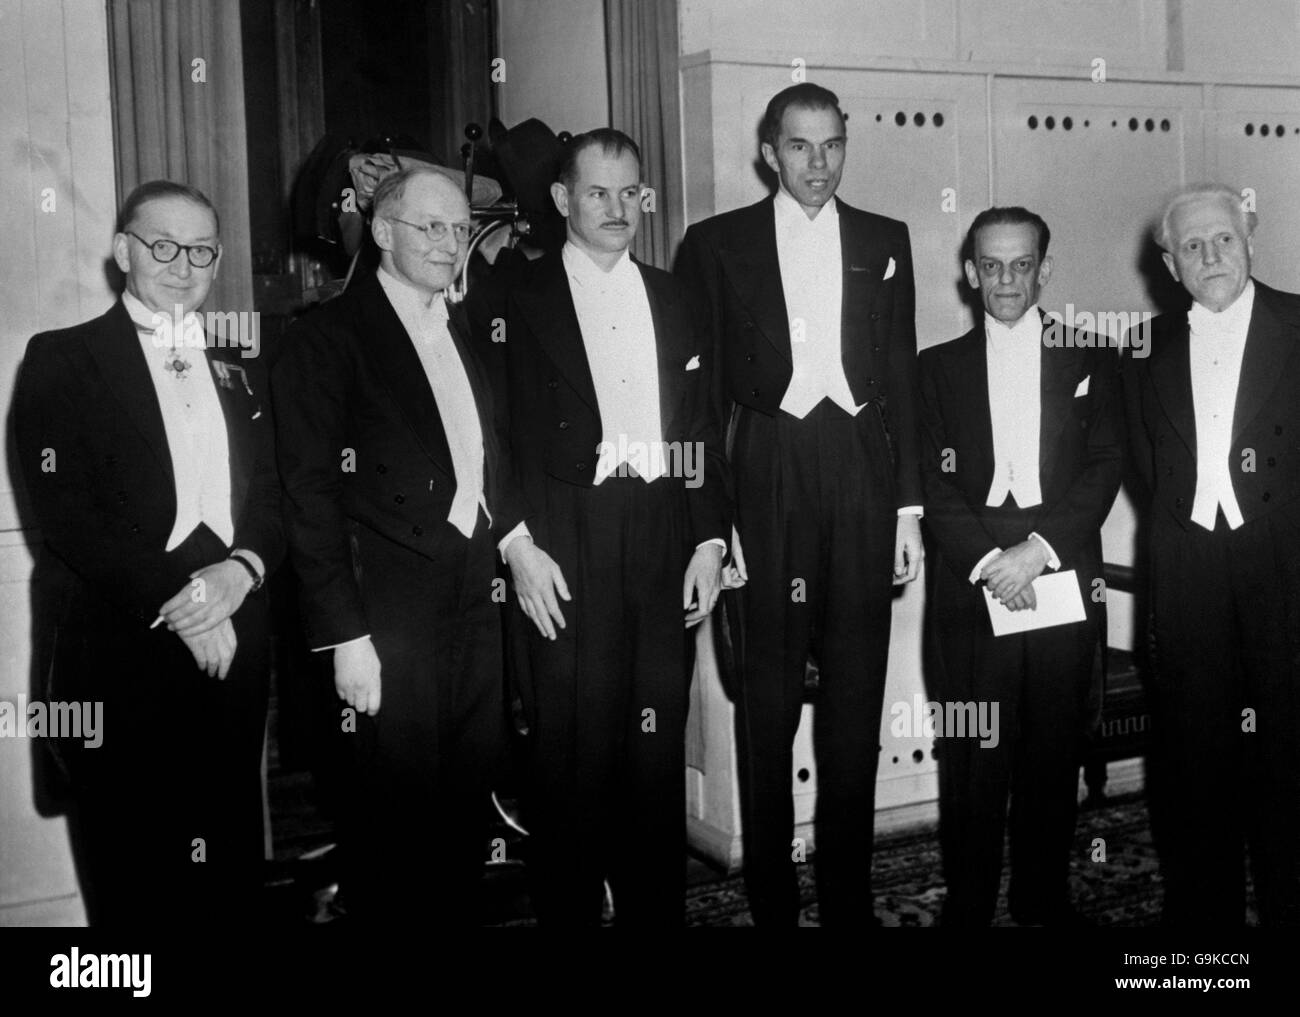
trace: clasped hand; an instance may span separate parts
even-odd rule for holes
[[[1032,537],[1002,552],[983,568],[979,576],[993,596],[1011,610],[1036,609],[1036,600],[1032,584],[1048,565],[1048,553],[1042,542]]]
[[[169,630],[181,638],[194,657],[198,667],[210,675],[223,679],[228,675],[237,646],[237,641],[231,618],[239,609],[252,586],[252,581],[245,569],[236,562],[225,560],[191,573],[191,581],[160,607],[159,611]]]

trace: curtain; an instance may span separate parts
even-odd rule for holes
[[[223,258],[206,310],[253,311],[240,3],[229,0],[108,0],[112,100],[119,205],[135,186],[153,179],[167,179],[197,187],[209,197],[219,213]]]
[[[644,182],[655,189],[654,211],[645,216],[631,252],[640,260],[667,270],[684,229],[679,103],[677,0],[605,0],[605,13],[611,125],[632,137],[641,149]]]

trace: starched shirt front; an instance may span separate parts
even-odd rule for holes
[[[663,444],[657,347],[652,314],[642,274],[625,250],[609,271],[605,271],[571,242],[566,242],[561,255],[590,369],[602,426],[602,439],[592,485],[598,485],[626,464],[647,483],[668,474],[669,466]]]
[[[484,474],[485,454],[478,410],[465,366],[449,330],[446,302],[442,292],[430,297],[380,268],[378,272],[379,281],[414,346],[433,394],[447,438],[456,484],[447,521],[468,538],[472,536],[479,507],[491,520],[484,494]]]
[[[1195,418],[1197,475],[1191,520],[1208,530],[1213,530],[1219,508],[1231,529],[1238,529],[1244,521],[1231,480],[1232,428],[1241,370],[1255,294],[1254,281],[1248,281],[1244,290],[1228,308],[1216,313],[1196,302],[1188,312],[1190,373]]]
[[[175,518],[165,549],[174,550],[203,522],[228,546],[234,541],[228,439],[225,418],[206,354],[205,338],[200,319],[192,312],[177,323],[174,315],[152,312],[128,290],[123,295],[123,303],[134,324],[158,401],[172,466],[176,506]]]
[[[831,198],[811,220],[801,206],[783,190],[778,190],[773,203],[777,252],[790,332],[792,375],[779,407],[801,420],[824,399],[828,398],[852,416],[863,408],[854,402],[842,361],[842,323],[843,271],[839,216],[836,198]]]

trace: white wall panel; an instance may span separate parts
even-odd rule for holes
[[[43,817],[37,811],[33,777],[33,754],[42,747],[27,738],[0,738],[0,926],[33,923],[60,925],[84,924],[85,918],[69,845],[66,820],[63,816]],[[0,534],[0,701],[17,704],[19,695],[30,697],[31,621],[29,590],[32,556],[19,531]]]
[[[995,81],[993,129],[995,204],[1022,204],[1042,214],[1053,231],[1050,253],[1054,260],[1052,278],[1042,297],[1047,310],[1064,312],[1066,303],[1097,310],[1138,310],[1155,308],[1144,269],[1151,253],[1149,227],[1167,191],[1185,182],[1204,175],[1201,88],[1188,85],[1078,82],[1009,78]],[[1154,282],[1163,285],[1164,271],[1156,260],[1160,273]]]
[[[1254,239],[1253,273],[1265,283],[1292,292],[1300,292],[1300,254],[1296,245],[1300,232],[1300,98],[1300,89],[1217,87],[1212,94],[1215,108],[1207,114],[1207,158],[1212,168],[1207,174],[1240,190],[1250,188],[1254,193],[1259,224]]]
[[[797,4],[784,0],[679,0],[682,52],[688,54],[711,50],[739,50],[764,54],[789,68],[792,59],[801,58],[808,63],[828,64],[846,60],[855,63],[865,57],[899,56],[953,59],[957,44],[956,0],[803,0]]]
[[[0,265],[5,311],[0,327],[0,404],[8,417],[14,381],[27,340],[37,331],[70,325],[102,313],[114,300],[104,268],[110,252],[115,202],[105,9],[102,0],[66,0],[46,3],[0,0],[0,142],[8,158],[4,198],[0,202]],[[63,820],[37,814],[31,766],[32,743],[22,738],[0,740],[0,924],[85,922]],[[6,434],[7,469],[0,477],[0,698],[11,702],[29,690],[31,633],[29,586],[31,561],[10,480],[18,474],[10,435]]]
[[[1014,2],[963,0],[958,5],[961,39],[961,59],[996,62],[1011,69],[1028,66],[1077,66],[1085,79],[1095,59],[1103,59],[1108,72],[1138,69],[1164,69],[1166,65],[1166,4],[1160,0],[1018,0]]]
[[[1257,74],[1277,74],[1300,77],[1300,7],[1295,0],[1251,0],[1241,3],[1195,0],[1173,0],[1179,4],[1184,42],[1184,70],[1213,80],[1218,75]]]

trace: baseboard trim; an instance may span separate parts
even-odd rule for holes
[[[713,826],[694,816],[687,816],[687,844],[692,850],[718,865],[723,866],[730,875],[740,871],[743,857],[742,839],[740,833],[730,834]]]
[[[695,817],[687,816],[687,841],[691,849],[725,868],[730,874],[739,871],[744,860],[741,834],[730,834],[709,825]],[[877,835],[899,833],[937,824],[939,816],[937,798],[888,808],[876,809],[874,827]],[[1141,756],[1108,763],[1106,767],[1107,779],[1105,789],[1107,797],[1112,798],[1140,792],[1145,788],[1145,761]],[[794,836],[805,840],[809,854],[815,848],[812,823],[800,823],[795,826]],[[1088,790],[1080,773],[1079,800],[1083,800]]]
[[[875,831],[878,835],[903,832],[939,822],[937,798],[885,809],[878,809],[875,816]],[[1141,792],[1145,786],[1145,761],[1142,756],[1107,763],[1106,767],[1107,779],[1105,787],[1106,796],[1111,798]],[[1088,791],[1080,773],[1079,800],[1083,800]]]
[[[0,927],[86,927],[87,921],[82,895],[78,892],[62,896],[0,906]]]

